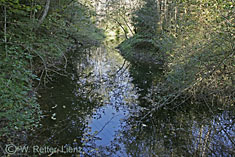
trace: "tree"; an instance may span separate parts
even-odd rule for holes
[[[98,45],[104,36],[101,30],[96,27],[90,16],[92,11],[91,8],[77,1],[57,0],[47,0],[46,5],[44,0],[26,0],[22,1],[16,0],[0,0],[0,26],[5,29],[0,30],[0,35],[1,39],[0,46],[0,73],[0,139],[15,141],[20,141],[19,137],[23,130],[28,131],[37,125],[40,119],[41,113],[40,106],[37,101],[36,97],[39,86],[47,83],[51,80],[55,74],[67,76],[66,68],[68,60],[67,53],[73,48],[77,48],[82,46]],[[71,17],[71,10],[73,12]]]
[[[158,4],[156,0],[144,0],[143,3],[144,3],[142,7],[138,10],[133,13],[132,22],[133,20],[133,26],[134,26],[137,33],[140,34],[150,35],[156,34],[158,27],[158,23],[160,18]]]

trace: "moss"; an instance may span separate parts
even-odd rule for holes
[[[149,38],[146,36],[139,35],[137,34],[121,43],[117,48],[119,49],[122,56],[128,60],[132,62],[138,62],[145,63],[162,65],[164,64],[163,57],[158,47],[155,43],[153,39]]]

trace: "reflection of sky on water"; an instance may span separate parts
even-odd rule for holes
[[[222,155],[225,156],[229,154],[233,151],[234,146],[228,136],[235,137],[235,124],[233,116],[227,112],[214,113],[209,116],[199,109],[194,110],[192,106],[186,111],[187,105],[180,110],[164,110],[154,113],[149,117],[145,116],[149,106],[152,101],[146,96],[151,94],[147,85],[146,81],[151,83],[154,79],[155,75],[148,68],[141,65],[137,67],[131,66],[126,62],[123,67],[124,59],[119,55],[117,51],[100,47],[91,49],[89,55],[78,59],[76,69],[78,76],[71,79],[62,77],[58,79],[58,82],[52,85],[54,87],[46,91],[41,101],[44,112],[47,116],[42,122],[46,131],[44,139],[39,137],[50,144],[61,145],[63,144],[74,145],[75,138],[77,142],[75,145],[83,146],[88,154],[90,149],[99,147],[104,154],[108,153],[118,147],[118,151],[110,153],[114,156],[147,156],[162,155],[167,156],[175,153],[175,155],[184,154],[191,155],[196,153],[197,149],[206,144],[215,152],[210,154],[216,156]],[[95,135],[92,141],[82,143],[87,136]],[[224,146],[231,149],[231,152],[226,153]],[[140,88],[146,87],[145,91]],[[157,95],[153,91],[152,95]]]
[[[106,146],[110,145],[115,136],[115,133],[120,129],[121,123],[121,119],[125,118],[126,113],[122,110],[116,111],[116,109],[110,105],[108,105],[106,106],[101,108],[101,110],[104,109],[102,113],[101,114],[100,118],[96,116],[93,116],[89,123],[90,128],[91,126],[92,132],[90,133],[95,133],[95,131],[96,131],[100,132],[95,136],[100,138],[100,140],[97,140],[96,143],[98,145]]]
[[[137,100],[137,95],[135,91],[134,86],[131,82],[132,81],[128,71],[125,64],[120,71],[120,68],[124,61],[120,55],[114,50],[110,51],[106,50],[105,54],[103,48],[98,48],[94,53],[93,51],[91,56],[86,58],[86,62],[89,63],[84,69],[82,69],[86,71],[86,67],[87,67],[92,74],[89,78],[89,82],[98,82],[99,86],[94,90],[103,96],[103,100],[104,106],[96,109],[92,116],[87,117],[88,125],[91,129],[91,134],[99,133],[96,136],[97,139],[95,143],[98,146],[106,146],[110,145],[115,136],[116,132],[121,129],[121,120],[127,118],[129,107],[134,105],[135,107]]]
[[[225,111],[220,114],[216,115],[212,120],[210,119],[205,119],[200,123],[196,121],[192,120],[193,125],[192,128],[192,136],[193,136],[192,140],[193,144],[191,150],[192,148],[192,151],[196,149],[206,145],[212,150],[212,154],[210,155],[217,156],[226,156],[228,155],[227,148],[234,149],[235,145],[234,146],[231,140],[235,141],[235,124],[234,120],[232,123],[232,119],[226,119],[229,117],[227,111]],[[229,137],[233,137],[233,139],[229,139]]]

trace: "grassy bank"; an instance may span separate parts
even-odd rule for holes
[[[153,39],[140,35],[137,34],[127,40],[123,41],[117,48],[119,49],[121,54],[128,60],[132,62],[138,62],[151,64],[162,65],[164,64],[164,57],[165,59],[164,53],[161,52],[159,48],[156,44]]]

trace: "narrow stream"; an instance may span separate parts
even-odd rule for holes
[[[235,137],[235,117],[227,111],[221,111],[220,113],[208,114],[207,110],[197,108],[187,107],[178,111],[161,110],[150,117],[145,117],[146,111],[145,107],[152,101],[147,99],[149,93],[153,82],[161,78],[161,72],[152,67],[144,66],[132,65],[123,59],[115,49],[102,46],[98,48],[93,48],[86,50],[88,53],[73,60],[73,65],[75,72],[69,77],[58,76],[53,82],[49,84],[47,89],[41,89],[39,100],[44,117],[41,122],[41,128],[37,131],[32,139],[33,143],[42,146],[54,148],[58,148],[58,152],[44,152],[50,155],[59,156],[75,156],[79,154],[83,156],[119,156],[123,157],[128,156],[172,156],[183,155],[190,156],[197,151],[204,152],[209,148],[211,156],[223,155],[228,156],[234,153],[234,140],[228,139],[227,133],[231,137]],[[78,54],[83,52],[77,52]]]

